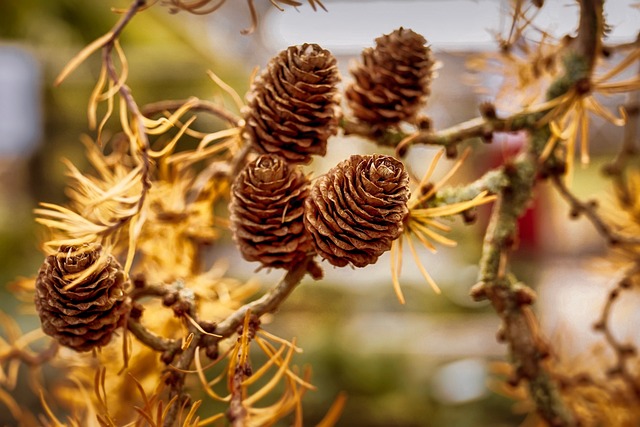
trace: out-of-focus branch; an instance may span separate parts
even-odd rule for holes
[[[603,308],[600,320],[594,324],[594,329],[602,333],[606,341],[613,350],[615,354],[616,361],[614,366],[608,372],[609,377],[618,377],[624,381],[636,398],[640,399],[640,378],[635,377],[630,370],[629,363],[631,358],[638,355],[638,350],[633,344],[620,342],[612,333],[609,320],[615,303],[622,292],[631,288],[632,284],[630,277],[640,273],[640,265],[634,265],[617,284],[615,288],[610,291],[607,299]]]
[[[565,184],[562,177],[554,176],[552,181],[560,194],[571,206],[571,216],[576,217],[580,215],[587,217],[601,235],[606,238],[610,245],[616,245],[621,244],[630,245],[640,245],[640,237],[634,236],[624,235],[618,232],[597,213],[597,204],[593,201],[584,202],[578,199]]]
[[[635,198],[630,192],[624,171],[630,159],[637,154],[637,147],[639,136],[638,132],[640,125],[640,90],[636,90],[628,95],[628,100],[625,106],[625,110],[627,115],[627,121],[625,125],[622,145],[620,150],[612,162],[606,165],[604,169],[605,173],[612,178],[618,195],[618,200],[625,206],[629,206]],[[640,68],[637,73],[640,75]],[[640,45],[640,35],[638,41]]]

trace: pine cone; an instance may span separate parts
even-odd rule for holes
[[[78,247],[61,246],[56,254],[48,256],[40,269],[36,282],[35,304],[45,333],[53,337],[61,344],[80,352],[106,345],[111,339],[116,329],[123,324],[130,307],[130,301],[125,292],[126,280],[124,271],[112,255],[102,255],[102,247],[98,244],[86,244]],[[87,274],[78,284],[66,289],[76,279]]]
[[[278,154],[292,162],[308,163],[313,155],[325,155],[328,138],[337,132],[339,112],[339,95],[336,86],[340,79],[334,55],[315,44],[289,47],[271,60],[266,69],[256,80],[250,92],[248,105],[244,113],[246,123],[245,134],[260,152]]]
[[[409,29],[401,28],[387,35],[377,38],[375,48],[367,48],[362,53],[362,62],[350,69],[355,81],[346,89],[345,96],[354,116],[361,121],[381,128],[407,121],[411,122],[426,102],[426,98],[430,93],[430,83],[432,78],[434,61],[430,49],[426,44],[425,38]]]
[[[276,155],[264,154],[246,166],[236,179],[232,187],[232,196],[230,206],[231,228],[236,242],[244,258],[249,261],[259,261],[266,267],[290,269],[305,258],[308,252],[312,251],[310,237],[303,225],[304,201],[309,192],[309,180],[297,166],[289,166],[284,159]]]
[[[375,154],[367,156],[354,155],[340,163],[326,174],[315,181],[305,205],[305,226],[312,236],[317,253],[334,265],[341,267],[350,263],[357,267],[363,267],[376,262],[379,256],[390,248],[393,241],[401,235],[403,228],[403,221],[408,213],[407,203],[409,198],[408,175],[400,161],[390,156]]]

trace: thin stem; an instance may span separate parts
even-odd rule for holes
[[[540,111],[532,111],[528,112],[522,112],[506,118],[499,118],[494,115],[489,115],[475,118],[440,131],[434,131],[430,129],[419,130],[414,133],[407,133],[397,129],[380,130],[365,123],[351,121],[345,118],[340,122],[345,135],[357,135],[375,141],[378,145],[395,147],[397,154],[401,157],[405,155],[409,147],[415,145],[437,145],[445,147],[452,147],[462,142],[475,138],[483,138],[486,142],[491,142],[491,135],[495,132],[514,132],[526,129],[534,129],[538,127],[537,120],[537,115]],[[541,111],[546,111],[549,108],[543,107]]]
[[[300,282],[306,273],[310,263],[313,263],[312,257],[308,257],[307,259],[299,264],[292,270],[290,270],[280,282],[268,292],[260,298],[245,305],[238,309],[223,321],[218,324],[215,329],[215,334],[225,337],[232,335],[242,323],[248,311],[258,317],[268,313],[274,312],[291,293]]]
[[[604,336],[605,340],[614,352],[616,360],[615,365],[607,372],[610,377],[616,376],[622,379],[627,385],[636,398],[640,399],[640,382],[634,376],[629,367],[630,359],[638,353],[637,348],[632,344],[626,344],[619,341],[613,334],[610,327],[610,317],[615,303],[619,298],[621,293],[631,287],[631,277],[640,273],[640,266],[634,265],[617,284],[615,288],[611,290],[603,308],[600,320],[594,326],[595,330],[601,332]]]
[[[640,245],[640,237],[624,235],[618,232],[597,213],[597,204],[591,201],[585,202],[580,201],[569,189],[565,183],[562,177],[557,176],[553,176],[553,182],[560,194],[571,206],[571,216],[583,215],[589,219],[599,233],[612,245],[626,244],[629,245]]]

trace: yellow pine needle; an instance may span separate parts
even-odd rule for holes
[[[179,119],[197,103],[197,98],[189,98],[183,105],[168,117],[162,117],[158,119],[149,119],[143,116],[142,117],[142,123],[148,134],[155,135],[163,134],[176,125]]]
[[[222,338],[222,336],[218,334],[207,332],[187,313],[185,313],[185,315],[189,322],[201,333],[205,335]]]
[[[227,380],[229,389],[232,389],[232,383],[234,376],[236,367],[239,365],[244,365],[248,357],[249,344],[248,333],[248,327],[251,313],[249,309],[245,315],[243,322],[243,331],[230,356],[231,360],[228,366]]]
[[[109,180],[113,178],[113,174],[105,161],[102,151],[98,146],[88,135],[84,134],[85,135],[81,135],[80,139],[84,146],[86,151],[86,156],[90,163],[96,171],[101,176],[103,180]]]
[[[259,346],[265,353],[269,357],[275,357],[276,350],[271,343],[256,336],[256,342]],[[301,386],[308,389],[315,390],[316,388],[315,386],[301,378],[288,368],[287,370],[287,376],[295,382]],[[282,345],[286,347],[292,348],[296,352],[300,352],[298,348],[294,345],[284,340],[283,341]],[[275,358],[275,362],[279,367],[282,361],[279,356]]]
[[[89,235],[82,238],[77,238],[57,239],[51,240],[43,244],[43,246],[52,250],[52,252],[56,252],[60,246],[79,246],[86,243],[90,243],[96,240],[96,235]]]
[[[435,192],[441,188],[459,169],[465,161],[469,156],[471,152],[471,148],[467,147],[459,158],[444,176],[436,183],[432,187],[428,193],[423,196],[422,201],[427,200],[435,194]]]
[[[625,109],[621,105],[618,110],[620,117],[614,116],[610,111],[606,109],[593,97],[590,97],[586,99],[588,109],[612,124],[619,127],[624,126],[627,122],[627,114]]]
[[[236,136],[240,134],[241,128],[237,127],[234,128],[226,129],[212,133],[206,135],[200,142],[196,150],[201,150],[205,148],[208,144],[214,141],[225,138]]]
[[[104,46],[113,39],[113,33],[110,31],[94,41],[85,47],[68,62],[56,79],[53,86],[58,86],[83,62],[93,53]]]
[[[427,218],[442,217],[454,215],[469,209],[495,200],[496,196],[487,196],[487,192],[483,191],[482,193],[470,200],[462,202],[458,202],[447,205],[440,206],[421,209],[414,209],[410,211],[411,217],[418,218]]]
[[[68,169],[67,175],[77,181],[84,190],[87,195],[89,200],[87,200],[88,206],[95,206],[115,198],[132,190],[132,188],[140,183],[141,166],[138,166],[132,170],[118,182],[111,185],[109,189],[104,190],[94,183],[90,178],[83,174],[67,159],[62,159]],[[122,199],[133,202],[138,200],[139,196],[128,199]],[[101,184],[105,185],[102,181]]]
[[[99,102],[99,98],[102,91],[104,87],[107,82],[107,69],[106,64],[103,63],[101,69],[97,82],[90,96],[88,106],[88,118],[89,128],[93,130],[96,126],[97,120],[97,109]],[[112,82],[109,81],[111,87]]]
[[[101,231],[103,227],[95,224],[69,209],[59,205],[43,202],[39,204],[43,207],[43,209],[39,208],[34,209],[34,213],[43,217],[37,218],[36,221],[45,225],[55,222],[57,225],[52,227],[70,231],[75,227],[84,229],[82,231],[89,233],[97,233]]]
[[[574,91],[568,91],[568,92],[545,103],[541,104],[547,106],[548,110],[543,117],[536,122],[537,126],[543,126],[547,124],[551,121],[556,120],[560,117],[564,117],[569,110],[571,109],[573,104],[578,96]],[[543,108],[538,111],[546,111],[547,108]],[[530,112],[536,112],[535,108]]]
[[[421,233],[417,231],[415,227],[411,227],[410,231],[412,232],[415,237],[419,240],[422,245],[432,253],[436,253],[437,251],[436,247]],[[407,239],[411,238],[411,235],[408,229],[407,234]]]
[[[94,394],[96,398],[98,403],[102,408],[106,415],[108,411],[107,397],[105,385],[106,379],[106,368],[102,367],[95,372],[94,378]]]
[[[220,413],[215,415],[214,415],[200,421],[198,421],[196,425],[199,427],[205,427],[211,425],[215,422],[225,417],[225,413]]]
[[[426,172],[423,176],[418,186],[418,190],[424,187],[430,179],[434,172],[436,168],[438,162],[445,152],[445,150],[441,149],[435,154]],[[416,199],[419,192],[415,192],[413,196],[415,196]],[[410,202],[410,206],[413,204]]]
[[[212,386],[220,382],[224,377],[224,372],[217,377],[210,381],[207,381],[204,373],[204,369],[201,362],[199,351],[196,351],[194,359],[195,364],[196,368],[195,372],[196,372],[199,379],[204,390],[207,395],[215,400],[223,402],[228,402],[231,398],[230,394],[224,397],[220,396],[213,390]],[[214,362],[215,365],[224,358],[221,358]]]
[[[189,333],[186,338],[183,339],[183,342],[181,348],[183,351],[187,349],[190,345],[193,340],[194,336],[194,333]]]
[[[140,416],[146,421],[150,424],[148,425],[152,427],[157,427],[156,423],[153,419],[145,410],[140,408],[134,405],[134,409],[138,414]]]
[[[197,416],[197,411],[200,406],[201,406],[202,402],[202,400],[198,400],[193,403],[183,422],[182,421],[182,426],[184,427],[195,426],[199,425],[199,422]]]
[[[131,128],[129,121],[128,112],[128,108],[125,99],[121,97],[119,101],[119,117],[121,126],[124,133],[127,137],[130,143],[131,152],[134,153],[138,151],[138,141],[134,133]]]
[[[44,396],[43,390],[40,390],[39,393],[40,401],[45,413],[49,418],[55,427],[64,427],[66,426],[62,423],[60,421],[55,415],[48,405]]]
[[[0,389],[0,403],[3,403],[15,419],[18,420],[22,418],[22,411],[20,407],[11,395],[11,394],[1,388]],[[43,400],[42,393],[41,392],[41,399]]]
[[[228,140],[200,150],[176,153],[167,158],[166,162],[168,165],[177,164],[181,164],[181,166],[186,167],[197,162],[211,158],[212,156],[230,148],[234,142],[230,139]]]
[[[640,89],[640,78],[634,78],[616,82],[603,83],[596,85],[595,91],[602,93],[611,94],[624,93],[634,91]]]
[[[122,88],[126,82],[128,75],[128,63],[123,51],[118,40],[114,40],[114,46],[122,67],[120,75],[117,82],[113,82],[114,84],[110,86],[108,90],[104,93],[98,96],[97,100],[102,101],[113,98]]]
[[[56,229],[69,232],[69,233],[80,237],[93,236],[98,234],[105,229],[103,227],[92,223],[88,221],[81,221],[75,216],[72,218],[66,218],[63,220],[59,220],[43,218],[36,218],[36,222],[41,224],[49,228]],[[38,210],[37,214],[44,215],[48,215],[52,216],[58,214],[52,211]]]
[[[447,180],[456,172],[468,154],[464,154],[445,175],[439,182],[435,184],[424,194],[420,195],[420,197],[413,200],[409,202],[409,207],[410,209],[430,199],[442,185]],[[444,150],[440,150],[434,157],[427,171],[426,175],[431,176],[440,158],[444,152]],[[421,186],[418,188],[420,189],[426,180],[424,177],[421,181]],[[468,149],[464,151],[467,153]]]
[[[582,106],[580,106],[579,115],[580,136],[581,140],[580,147],[580,156],[581,162],[584,166],[590,162],[589,149],[589,118],[587,114],[583,111]]]
[[[420,234],[420,233],[436,242],[449,247],[455,247],[457,244],[457,242],[442,235],[432,230],[427,226],[416,221],[410,225],[411,229],[414,230],[415,234]]]
[[[145,221],[144,213],[137,217],[137,219],[131,218],[129,222],[129,238],[127,254],[123,269],[128,274],[132,266],[135,255],[136,249],[136,241],[142,230],[142,227]]]
[[[557,144],[557,143],[561,138],[562,131],[554,120],[550,124],[551,135],[549,139],[546,143],[544,148],[540,156],[540,160],[542,161],[546,160],[553,151]]]
[[[176,394],[167,404],[163,412],[162,409],[162,402],[159,403],[157,414],[157,425],[159,426],[163,424],[163,422],[167,416],[169,411],[173,405],[178,404],[178,401],[179,395]]]
[[[346,404],[347,398],[347,394],[344,392],[340,392],[323,418],[315,427],[331,427],[335,425],[338,421],[344,410]]]
[[[229,85],[220,78],[212,71],[208,69],[207,73],[212,80],[224,91],[231,97],[235,104],[239,112],[244,106],[242,99],[238,93]]]
[[[90,266],[79,273],[65,275],[64,278],[66,280],[72,280],[69,284],[65,285],[64,290],[67,291],[77,286],[88,278],[96,272],[104,268],[106,263],[106,254],[103,252],[98,260]]]
[[[138,392],[142,398],[146,409],[148,406],[149,408],[150,404],[149,399],[143,387],[139,381],[129,372],[128,371],[128,375],[134,383]]]
[[[441,291],[433,279],[426,270],[423,265],[419,258],[413,243],[410,237],[406,240],[408,240],[408,245],[415,262],[421,273],[427,282],[431,287],[436,294],[441,294]]]
[[[196,120],[196,116],[192,116],[184,125],[174,137],[162,150],[158,151],[149,150],[149,156],[152,158],[157,158],[162,157],[171,152],[172,152],[176,145],[179,140],[191,124]]]
[[[391,269],[391,275],[393,288],[397,298],[400,304],[405,304],[405,299],[400,285],[399,278],[401,267],[401,248],[403,236],[401,235],[399,238],[392,242],[390,257]]]
[[[259,332],[259,334],[267,338],[272,340],[294,348],[297,353],[302,353],[303,349],[294,345],[293,343],[286,340],[268,332],[268,331],[261,329]]]
[[[102,145],[102,137],[105,125],[111,117],[113,113],[114,107],[114,98],[107,98],[107,109],[105,113],[98,126],[97,131],[96,140],[101,147]],[[109,80],[109,87],[113,87],[113,82]],[[94,130],[94,127],[90,128]]]
[[[243,380],[242,383],[243,386],[247,387],[251,385],[257,381],[268,371],[270,367],[272,367],[284,352],[287,347],[282,345],[278,351],[270,356],[268,361],[264,364],[256,371],[249,377]]]
[[[284,360],[283,360],[282,364],[274,376],[260,389],[256,392],[251,395],[244,400],[244,404],[248,407],[250,407],[258,401],[267,396],[269,392],[275,388],[275,387],[285,374],[288,369],[288,366],[291,360],[294,353],[293,348],[289,348]]]
[[[624,71],[628,67],[633,64],[636,60],[640,59],[640,49],[634,49],[621,61],[612,68],[605,73],[595,78],[594,81],[599,85]]]

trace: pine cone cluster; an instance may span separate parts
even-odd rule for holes
[[[259,261],[265,267],[290,269],[305,258],[312,249],[310,237],[306,232],[303,221],[304,201],[309,193],[309,181],[298,166],[290,165],[282,157],[275,155],[263,154],[245,167],[234,181],[230,206],[231,227],[234,237],[242,255],[247,261]]]
[[[376,262],[379,256],[390,248],[393,241],[399,237],[403,229],[403,222],[408,212],[407,202],[409,198],[408,175],[400,161],[390,156],[375,154],[366,156],[354,155],[340,163],[325,175],[316,180],[306,201],[305,218],[305,225],[313,238],[313,243],[317,253],[334,265],[341,267],[350,264],[357,267],[362,267]]]
[[[362,62],[350,70],[355,80],[346,90],[345,95],[354,116],[359,120],[381,128],[398,124],[403,121],[412,122],[419,110],[423,107],[430,92],[430,84],[432,79],[434,62],[430,48],[426,44],[425,38],[409,29],[400,28],[387,35],[376,38],[376,47],[365,49],[362,53]]]
[[[272,59],[263,73],[256,80],[248,96],[248,105],[244,112],[245,122],[245,134],[258,151],[269,154],[278,154],[291,162],[308,163],[313,155],[325,155],[328,138],[336,133],[339,116],[339,95],[336,86],[340,80],[335,57],[328,51],[315,44],[304,44],[300,46],[291,46]]]
[[[36,281],[35,303],[44,332],[54,338],[61,344],[80,352],[91,350],[109,343],[116,329],[123,325],[131,304],[125,292],[127,282],[125,274],[118,262],[112,255],[103,254],[101,244],[88,245],[76,246],[61,246],[57,253],[47,257],[40,269]],[[77,284],[73,282],[82,277]]]

